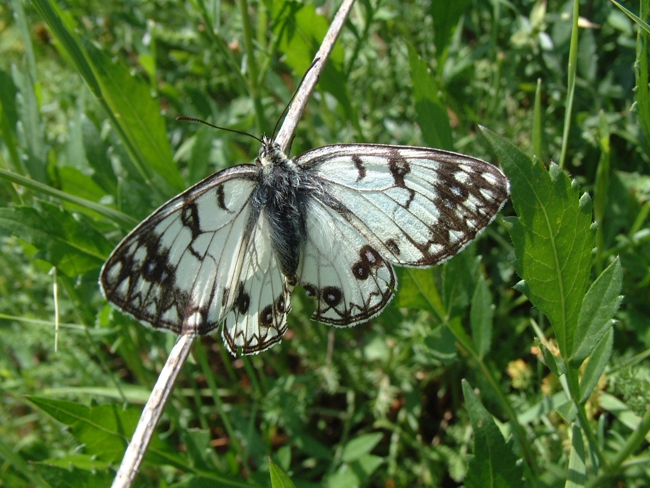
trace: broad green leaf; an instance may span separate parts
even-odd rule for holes
[[[463,380],[462,385],[463,393],[472,426],[474,441],[474,455],[469,464],[465,482],[465,488],[482,488],[486,487],[503,488],[518,487],[522,486],[523,471],[517,463],[517,459],[510,448],[506,443],[501,432],[489,412],[485,409],[467,381]]]
[[[110,487],[115,475],[114,471],[102,470],[87,470],[74,467],[67,468],[41,463],[37,463],[36,469],[52,488],[76,488],[80,487],[89,488],[106,488]]]
[[[583,373],[580,383],[580,391],[581,389],[580,402],[585,403],[590,397],[602,374],[609,362],[612,352],[614,337],[613,329],[609,328],[603,336],[589,357],[588,361]]]
[[[99,202],[101,198],[105,196],[105,190],[100,187],[91,177],[86,175],[76,168],[69,166],[58,167],[56,171],[59,179],[60,187],[66,193],[95,202]]]
[[[481,358],[490,350],[492,336],[493,324],[494,307],[489,287],[483,274],[480,273],[472,299],[470,313],[470,324],[472,332],[472,339],[475,345],[476,350]]]
[[[382,433],[371,433],[362,435],[351,440],[343,447],[341,458],[342,462],[350,462],[358,459],[365,455],[370,453],[382,439],[383,435]]]
[[[118,405],[107,404],[90,407],[72,402],[42,397],[29,397],[29,401],[61,423],[68,426],[73,437],[84,446],[85,454],[95,455],[98,459],[113,462],[119,462],[123,455],[127,445],[127,441],[134,432],[141,413],[140,409],[131,407],[124,409]],[[155,435],[149,446],[146,457],[146,461],[156,464],[169,464],[186,471],[191,471],[185,460],[169,447]]]
[[[5,146],[8,152],[7,164],[12,171],[16,172],[20,170],[21,164],[18,148],[17,133],[17,124],[19,119],[16,101],[16,97],[18,90],[11,77],[7,71],[0,69],[0,135]]]
[[[396,302],[399,307],[427,310],[441,318],[445,317],[446,313],[435,281],[433,271],[428,269],[420,269],[406,268],[399,271],[399,292],[396,297]]]
[[[408,44],[410,71],[413,89],[413,97],[415,104],[417,119],[425,145],[448,150],[453,150],[452,134],[446,105],[439,99],[439,88],[436,81],[429,73],[427,65],[419,56],[412,45]]]
[[[63,51],[71,61],[105,109],[116,131],[134,163],[144,178],[158,195],[159,202],[152,202],[154,206],[165,198],[183,190],[185,185],[176,166],[173,162],[171,150],[167,137],[165,123],[158,104],[151,96],[149,87],[144,81],[133,76],[126,65],[115,62],[91,43],[82,41],[73,30],[72,24],[52,0],[34,0],[33,4],[47,23]]]
[[[457,0],[452,2],[448,2],[434,1],[430,3],[434,30],[434,39],[438,66],[442,67],[446,58],[453,35],[458,25],[460,18],[467,8],[471,0]]]
[[[47,169],[47,148],[45,137],[44,123],[41,117],[39,99],[40,86],[25,69],[20,70],[13,66],[12,76],[14,83],[19,89],[17,108],[20,121],[17,132],[17,137],[24,154],[21,160],[22,172],[29,175],[33,179],[42,183],[48,183]]]
[[[273,461],[269,456],[269,468],[271,483],[272,488],[295,488],[295,485],[288,475],[276,464]]]
[[[476,256],[476,245],[470,244],[464,251],[442,265],[442,293],[444,305],[447,315],[451,317],[464,315],[473,295],[478,274],[478,267],[480,258]]]
[[[455,317],[449,322],[449,326],[438,326],[432,332],[426,336],[424,342],[428,349],[430,354],[436,359],[446,365],[456,362],[458,359],[457,341],[467,347],[467,341],[471,347],[471,341],[466,335],[462,327],[461,322],[459,317]]]
[[[111,251],[113,246],[89,223],[83,218],[75,219],[71,214],[49,203],[41,202],[41,210],[24,206],[20,207],[0,208],[0,229],[10,232],[39,249],[39,253],[36,257],[46,260],[68,276],[73,277],[101,267],[105,259]]]
[[[186,186],[177,167],[173,161],[171,149],[167,136],[166,125],[158,102],[152,98],[148,84],[143,80],[133,76],[126,65],[113,61],[103,52],[87,41],[83,44],[102,91],[102,96],[112,116],[113,124],[130,156],[149,184],[163,185],[163,196],[169,197],[183,190]]]
[[[565,484],[565,488],[576,488],[584,486],[587,480],[586,471],[586,461],[585,448],[581,430],[578,426],[574,424],[571,429],[572,433],[571,451],[569,457],[569,463],[566,483]]]
[[[606,332],[612,325],[612,319],[619,307],[623,297],[619,295],[622,288],[623,273],[619,258],[606,268],[591,286],[585,295],[578,319],[571,362],[578,367],[591,352]]]
[[[589,280],[594,242],[594,233],[591,227],[592,221],[591,201],[586,193],[580,196],[579,191],[564,172],[553,164],[548,172],[539,162],[533,162],[509,142],[484,128],[483,132],[495,151],[511,183],[512,202],[518,217],[507,220],[512,223],[509,231],[515,248],[516,262],[516,271],[524,281],[523,288],[530,301],[547,316],[553,328],[562,354],[568,356],[573,347],[574,336],[583,299]]]

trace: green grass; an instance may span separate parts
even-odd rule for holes
[[[573,22],[574,1],[404,2],[358,1],[300,123],[291,154],[336,141],[412,144],[451,149],[498,163],[512,182],[512,198],[500,217],[471,247],[449,262],[430,270],[400,269],[398,296],[380,316],[355,328],[337,329],[309,321],[315,304],[297,290],[284,342],[257,356],[232,358],[217,334],[197,340],[148,453],[136,486],[397,486],[649,486],[650,372],[645,363],[650,345],[650,143],[647,34],[634,23],[648,18],[648,0],[626,4],[626,11],[609,2],[581,3],[578,12],[586,22]],[[183,114],[257,135],[270,134],[320,44],[333,13],[331,3],[175,1],[125,2],[15,0],[0,7],[0,478],[0,487],[109,486],[148,395],[175,337],[145,327],[107,306],[96,285],[100,266],[121,237],[164,201],[211,173],[231,165],[252,162],[259,148],[251,139],[174,119]]]

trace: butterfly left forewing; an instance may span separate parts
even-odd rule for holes
[[[395,264],[422,267],[433,266],[457,254],[481,231],[493,220],[506,201],[509,193],[509,183],[501,171],[493,165],[477,159],[450,152],[419,147],[358,144],[346,144],[320,147],[296,157],[296,162],[321,182],[324,188],[321,192],[339,214],[358,230],[385,259]]]

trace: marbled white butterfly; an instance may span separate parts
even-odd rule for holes
[[[270,139],[265,136],[255,165],[238,165],[213,174],[163,205],[124,238],[108,259],[101,272],[100,283],[107,300],[140,321],[181,334],[205,335],[222,324],[222,337],[230,353],[256,354],[279,342],[286,330],[292,290],[298,284],[318,302],[313,319],[342,327],[364,322],[382,312],[393,296],[398,285],[392,265],[431,267],[457,254],[493,220],[509,196],[509,182],[499,168],[478,159],[446,151],[417,147],[362,144],[337,144],[317,148],[291,159]]]

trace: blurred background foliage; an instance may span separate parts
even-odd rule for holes
[[[270,134],[315,53],[337,6],[336,2],[172,0],[98,2],[94,0],[12,0],[0,5],[0,268],[0,486],[109,486],[129,433],[175,338],[146,328],[108,307],[96,283],[102,262],[125,233],[167,199],[219,169],[253,161],[259,147],[248,138],[173,119],[182,114],[257,135]],[[382,315],[358,327],[335,330],[309,320],[314,304],[298,290],[284,342],[259,356],[232,358],[217,335],[201,338],[183,371],[137,486],[269,486],[269,456],[300,486],[460,486],[481,486],[467,474],[475,447],[462,379],[475,387],[506,438],[508,451],[525,458],[527,484],[564,486],[574,435],[561,408],[562,383],[544,364],[538,338],[552,335],[547,319],[515,288],[514,252],[504,221],[498,221],[458,258],[424,273],[401,270],[399,295]],[[356,5],[300,125],[290,153],[337,142],[431,145],[497,161],[488,141],[476,130],[480,123],[547,165],[560,159],[564,139],[568,142],[563,167],[592,198],[598,227],[592,279],[620,255],[625,299],[616,317],[611,359],[585,406],[590,426],[607,456],[620,452],[648,406],[648,369],[643,361],[650,345],[650,266],[648,111],[635,87],[644,61],[634,21],[608,1],[580,1],[579,39],[573,108],[566,108],[573,1],[489,0],[426,1],[360,0]],[[650,482],[645,441],[605,481],[645,487]],[[451,330],[470,330],[480,354],[471,358]],[[514,411],[526,436],[525,447],[505,422]],[[567,113],[571,130],[563,135]],[[105,426],[103,435],[88,426]],[[55,351],[55,316],[59,323]]]

